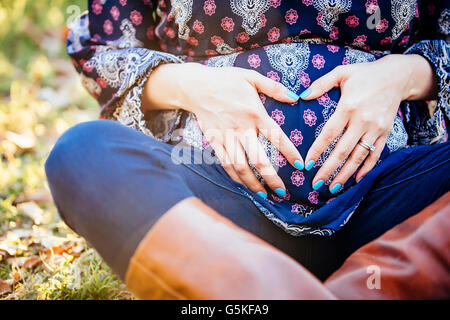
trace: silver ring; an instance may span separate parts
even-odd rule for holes
[[[376,149],[376,147],[375,146],[370,144],[363,140],[360,140],[359,143],[360,145],[370,151],[375,151]]]

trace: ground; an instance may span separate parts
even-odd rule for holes
[[[134,299],[125,286],[103,261],[96,251],[62,222],[52,201],[45,175],[43,166],[50,150],[57,139],[64,131],[76,123],[97,118],[98,105],[83,88],[64,50],[67,21],[74,15],[86,9],[87,0],[68,1],[64,0],[20,0],[8,1],[0,0],[0,112],[0,299]]]

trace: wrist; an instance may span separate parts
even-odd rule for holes
[[[142,95],[141,100],[143,110],[165,110],[178,109],[182,107],[181,97],[179,87],[179,80],[183,73],[182,68],[183,64],[168,63],[166,64],[162,64],[153,69],[149,77],[146,81]]]
[[[437,96],[437,83],[434,70],[429,61],[420,55],[415,54],[402,55],[405,65],[404,69],[406,78],[405,81],[405,90],[403,93],[403,100],[424,100],[435,99]]]
[[[390,54],[377,61],[380,63],[386,63],[385,67],[386,67],[390,75],[389,78],[392,83],[392,85],[396,87],[400,95],[401,101],[410,100],[423,100],[434,99],[437,94],[437,86],[434,71],[428,60],[419,55],[413,54],[409,55],[397,54]]]

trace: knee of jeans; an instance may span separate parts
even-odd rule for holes
[[[120,125],[111,121],[101,120],[97,120],[79,124],[69,129],[59,138],[48,157],[45,164],[45,170],[49,186],[55,203],[63,219],[68,222],[66,218],[70,213],[76,211],[71,209],[75,204],[71,202],[83,197],[84,184],[94,182],[92,181],[86,181],[86,177],[93,176],[92,171],[96,171],[96,164],[101,163],[102,159],[106,156],[108,146],[107,139],[113,134],[111,130]]]
[[[111,127],[116,125],[120,125],[111,121],[100,120],[96,120],[78,124],[66,131],[58,140],[47,158],[45,165],[45,170],[50,183],[52,183],[53,177],[63,175],[68,171],[75,166],[79,169],[84,167],[78,163],[75,163],[74,160],[87,159],[83,153],[95,153],[97,147],[104,145]],[[102,150],[98,150],[98,152],[102,152]]]

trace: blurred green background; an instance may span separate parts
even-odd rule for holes
[[[61,221],[51,199],[43,167],[46,158],[57,138],[67,129],[77,123],[97,118],[98,108],[96,101],[82,88],[81,83],[65,51],[65,41],[68,21],[86,10],[87,0],[70,1],[60,0],[0,0],[0,207],[0,299],[134,299],[123,284],[103,262],[97,253]]]

